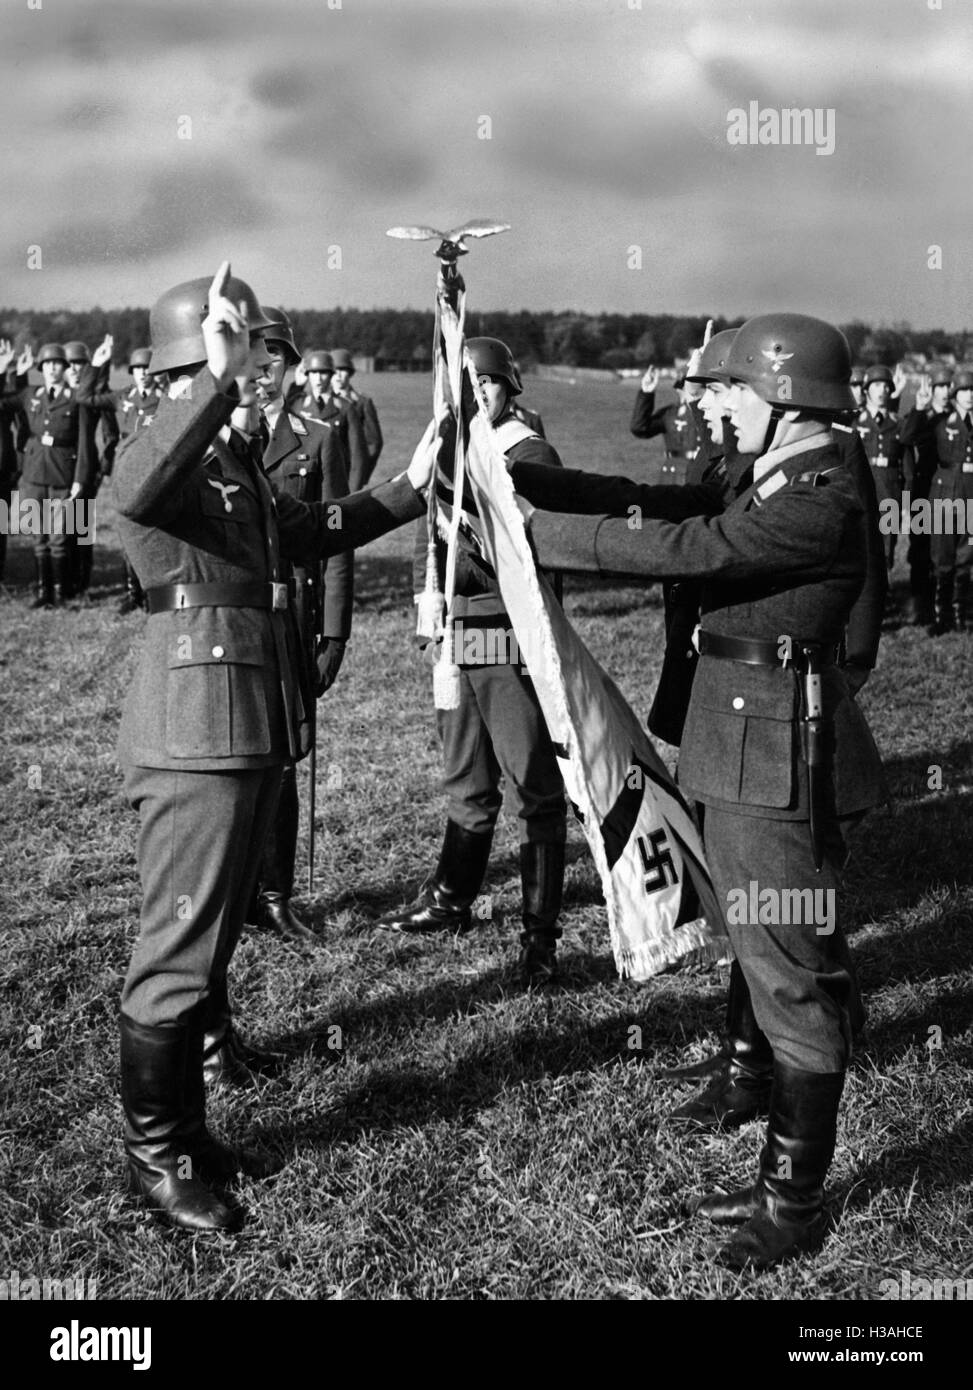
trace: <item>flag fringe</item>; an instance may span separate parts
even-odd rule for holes
[[[729,947],[726,938],[714,938],[704,918],[680,925],[669,939],[641,943],[636,949],[622,948],[614,954],[621,978],[642,981],[682,961],[687,955],[695,953],[699,959],[693,963],[716,963],[726,957]]]

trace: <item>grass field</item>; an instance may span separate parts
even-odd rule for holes
[[[687,1092],[655,1082],[657,1068],[714,1047],[721,1023],[725,979],[717,968],[668,974],[641,986],[616,980],[593,866],[577,827],[571,827],[560,990],[525,996],[514,975],[519,901],[516,826],[501,820],[487,886],[493,916],[464,938],[402,940],[375,929],[381,911],[410,897],[435,861],[444,818],[429,673],[413,654],[409,527],[360,553],[354,636],[338,683],[321,704],[317,885],[304,906],[322,946],[302,956],[270,936],[245,935],[232,970],[232,992],[244,1031],[291,1053],[285,1076],[254,1091],[217,1092],[210,1110],[218,1132],[262,1142],[284,1161],[276,1179],[242,1188],[248,1222],[236,1237],[196,1240],[164,1231],[122,1197],[116,1023],[119,989],[137,924],[136,817],[124,801],[113,752],[120,707],[136,658],[143,616],[115,617],[122,579],[108,492],[101,497],[92,604],[81,611],[29,613],[30,551],[13,541],[1,611],[0,703],[3,713],[1,1032],[5,1054],[0,1171],[0,1275],[94,1278],[99,1296],[148,1299],[467,1298],[730,1299],[878,1298],[880,1281],[908,1269],[914,1277],[972,1278],[973,851],[971,638],[890,629],[862,701],[886,761],[896,800],[857,829],[848,881],[848,924],[871,1019],[847,1086],[830,1191],[839,1226],[821,1253],[773,1274],[737,1276],[719,1269],[713,1229],[680,1215],[681,1197],[752,1176],[762,1128],[699,1139],[666,1126],[667,1111]],[[566,609],[586,641],[644,718],[659,668],[663,618],[657,589],[566,581]],[[566,464],[637,475],[648,448],[627,434],[633,387],[531,383],[524,399],[541,411]],[[388,441],[378,477],[402,467],[428,414],[427,380],[385,376],[361,383],[375,395]]]

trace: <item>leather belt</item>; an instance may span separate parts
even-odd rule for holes
[[[788,648],[783,637],[777,641],[731,637],[712,633],[699,628],[694,636],[698,652],[702,655],[737,661],[749,665],[800,669],[805,665],[804,648],[811,648],[822,667],[835,664],[837,650],[834,644],[812,643],[791,639]]]
[[[149,614],[203,607],[230,607],[284,610],[288,606],[289,584],[269,581],[249,583],[210,583],[176,584],[151,587],[145,591]]]

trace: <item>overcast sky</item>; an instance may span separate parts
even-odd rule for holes
[[[513,231],[476,245],[465,266],[472,307],[743,314],[775,308],[951,328],[971,323],[973,19],[969,0],[854,0],[634,0],[339,0],[150,0],[0,0],[0,130],[3,176],[0,303],[20,307],[148,304],[176,281],[211,272],[225,255],[265,302],[296,306],[427,307],[434,287],[431,246],[386,239],[386,227],[408,221],[447,227],[475,214],[507,220]],[[733,146],[726,140],[730,109],[805,107],[834,111],[834,153],[819,156],[813,146]],[[42,269],[27,270],[29,246],[41,247]],[[928,268],[929,246],[942,247],[942,270]],[[328,246],[340,246],[341,269],[327,269]],[[642,247],[642,269],[628,268],[632,245]],[[179,139],[180,120],[189,116],[192,139]]]

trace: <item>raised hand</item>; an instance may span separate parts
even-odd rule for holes
[[[33,350],[30,344],[26,344],[17,360],[16,370],[18,375],[23,375],[27,373],[34,364],[34,357]]]
[[[110,362],[113,348],[113,336],[108,333],[92,354],[91,363],[92,367],[98,368],[108,362]]]
[[[891,393],[894,398],[900,396],[908,380],[907,374],[901,364],[897,364],[893,370],[893,388]]]
[[[202,335],[206,346],[208,368],[222,390],[226,390],[234,379],[246,379],[251,352],[247,307],[244,301],[234,304],[225,293],[230,274],[230,261],[224,261],[219,267],[209,290],[207,315],[202,324]]]
[[[4,339],[0,339],[0,376],[4,375],[14,357],[14,348],[11,341]]]
[[[641,383],[641,390],[647,394],[654,393],[658,388],[660,377],[659,369],[653,365],[650,365],[644,374]]]
[[[923,375],[920,379],[920,383],[916,393],[915,402],[915,408],[921,411],[926,409],[931,404],[933,392],[932,391],[931,379],[929,375]]]

